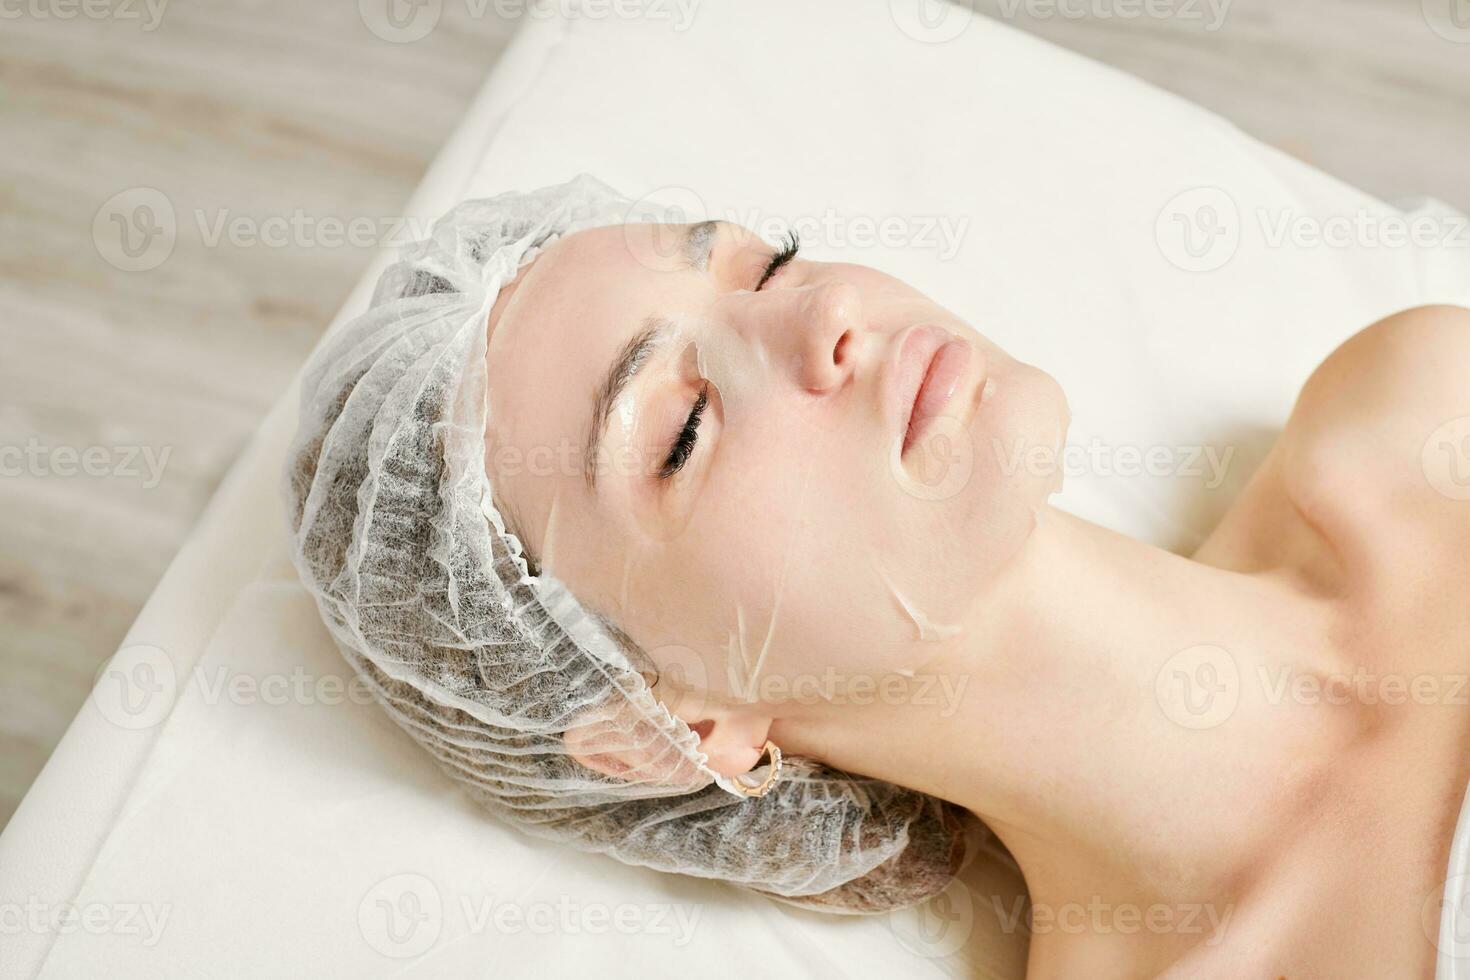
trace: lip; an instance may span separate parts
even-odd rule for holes
[[[972,344],[938,325],[921,324],[909,329],[899,342],[897,352],[891,362],[886,388],[889,417],[894,437],[901,440],[901,455],[921,435],[924,421],[944,414],[967,378],[976,353]]]

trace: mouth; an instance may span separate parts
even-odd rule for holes
[[[924,324],[909,330],[902,340],[889,380],[889,399],[896,432],[902,433],[901,455],[920,439],[929,421],[944,414],[962,385],[975,352],[969,342],[936,325]]]

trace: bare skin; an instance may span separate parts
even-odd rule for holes
[[[1336,746],[1289,792],[1279,796],[1279,846],[1263,848],[1252,892],[1259,947],[1235,963],[1260,974],[1363,976],[1433,975],[1433,934],[1452,833],[1470,773],[1470,713],[1464,681],[1470,674],[1470,501],[1447,496],[1426,477],[1426,454],[1442,486],[1462,488],[1470,455],[1459,441],[1430,436],[1447,423],[1470,414],[1470,311],[1429,306],[1399,314],[1358,333],[1328,358],[1304,386],[1290,421],[1260,472],[1195,557],[1195,561],[1287,584],[1302,605],[1322,616],[1324,662],[1369,677],[1344,704],[1306,705]],[[1230,970],[1230,955],[1192,957],[1180,972]],[[1420,686],[1388,704],[1394,677]]]
[[[1435,932],[1451,837],[1470,774],[1470,603],[1470,501],[1448,498],[1427,480],[1420,455],[1431,433],[1470,410],[1470,311],[1442,307],[1411,310],[1365,329],[1332,354],[1311,377],[1274,449],[1225,519],[1190,560],[1168,556],[1062,514],[1040,526],[1030,545],[1039,571],[1019,582],[1047,581],[1067,603],[1024,621],[1011,650],[1004,630],[985,656],[1030,661],[1033,674],[1018,686],[982,674],[979,692],[943,731],[924,724],[910,711],[841,727],[839,712],[812,723],[775,726],[784,744],[940,792],[955,791],[1004,839],[1026,874],[1033,904],[1057,916],[1100,906],[1088,927],[1034,935],[1027,976],[1328,977],[1433,976]],[[1201,730],[1166,732],[1151,727],[1159,650],[1182,650],[1200,642],[1225,648],[1238,669],[1239,703],[1228,716]],[[970,758],[947,750],[927,759],[922,742],[932,737],[964,745],[964,730],[1001,717],[1031,752],[1001,760],[972,740]],[[1100,709],[1044,713],[1023,721],[1047,688]],[[1124,923],[1124,912],[1170,908],[1157,933]],[[995,786],[998,774],[1013,775],[1017,786]],[[872,725],[885,734],[864,741],[861,732]],[[1091,635],[1070,638],[1081,622]]]
[[[909,330],[938,323],[975,349],[950,410],[961,439],[1057,445],[1067,426],[1065,398],[1045,374],[1014,361],[971,326],[898,281],[862,267],[793,261],[770,283],[754,289],[771,248],[740,229],[722,228],[706,264],[648,258],[644,231],[615,229],[577,235],[551,248],[501,298],[491,316],[492,450],[587,445],[587,411],[609,359],[653,316],[686,323],[702,357],[671,360],[630,387],[615,441],[635,446],[639,465],[590,485],[580,464],[548,472],[500,468],[491,479],[526,542],[583,601],[614,620],[650,657],[656,693],[700,734],[713,768],[733,774],[752,767],[767,736],[786,750],[947,798],[977,813],[1017,856],[1037,910],[1106,909],[1100,924],[1033,935],[1030,976],[1407,976],[1433,973],[1433,923],[1454,823],[1470,772],[1470,602],[1470,502],[1451,494],[1470,454],[1430,436],[1470,410],[1470,312],[1450,307],[1410,310],[1358,333],[1314,372],[1274,450],[1196,555],[1178,556],[1074,518],[1046,503],[1055,481],[999,472],[983,452],[963,488],[944,500],[917,500],[903,479],[922,454],[888,455],[895,435],[883,383]],[[660,479],[660,463],[718,351],[761,352],[720,369],[708,425],[680,477]],[[766,679],[794,680],[837,671],[838,684],[814,700],[774,697]],[[1121,929],[1113,914],[1172,909],[1160,927]],[[899,697],[851,698],[854,681],[896,680]],[[943,708],[914,694],[935,677],[963,693]],[[583,763],[615,773],[619,760],[588,756]],[[758,646],[759,670],[732,663]],[[1224,697],[1199,715],[1199,694]]]

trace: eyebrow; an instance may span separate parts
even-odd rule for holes
[[[667,320],[653,315],[645,320],[642,328],[615,355],[603,379],[595,390],[584,454],[584,478],[589,489],[595,492],[598,468],[596,461],[613,407],[627,387],[653,356],[671,331]],[[681,249],[691,266],[700,271],[706,271],[720,221],[705,221],[688,226]]]
[[[650,360],[668,333],[668,322],[658,317],[651,317],[644,321],[643,327],[616,354],[606,374],[594,393],[591,419],[585,446],[584,465],[584,477],[589,488],[595,492],[597,475],[597,455],[614,405],[630,383]]]
[[[710,258],[720,222],[713,220],[708,220],[689,226],[683,245],[684,254],[692,267],[699,271],[707,271]]]

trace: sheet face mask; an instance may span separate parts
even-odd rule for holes
[[[944,889],[964,856],[961,811],[949,804],[884,782],[839,773],[809,760],[787,759],[785,776],[765,798],[750,798],[708,766],[696,733],[661,704],[615,638],[550,572],[531,575],[520,543],[498,512],[486,468],[486,321],[500,289],[539,253],[576,230],[627,222],[632,204],[595,179],[583,176],[563,185],[462,203],[434,225],[430,239],[409,246],[381,278],[368,311],[330,336],[302,375],[299,431],[283,474],[294,561],[336,643],[391,717],[490,811],[529,832],[654,869],[724,880],[832,912],[883,912],[917,903]],[[743,373],[764,369],[752,352],[725,349],[688,326],[701,372],[724,394],[753,390]],[[760,671],[760,623],[734,641],[742,679]],[[570,754],[568,732],[582,754],[617,753],[628,765],[617,778],[585,767]]]
[[[934,597],[943,567],[902,539],[881,537],[822,521],[823,502],[810,479],[838,455],[865,457],[836,439],[816,406],[805,412],[801,401],[782,397],[782,389],[791,387],[789,352],[770,350],[763,329],[728,329],[689,315],[664,323],[660,338],[675,353],[667,359],[679,381],[700,386],[723,430],[739,432],[744,443],[777,448],[772,454],[798,461],[798,473],[746,470],[724,478],[759,482],[771,500],[780,500],[784,534],[761,529],[763,538],[785,542],[780,554],[762,554],[763,574],[744,577],[744,590],[725,594],[726,636],[719,645],[701,644],[696,674],[707,681],[723,676],[713,693],[736,702],[761,702],[763,692],[780,695],[800,686],[803,695],[836,703],[875,676],[915,677],[935,655],[932,645],[961,635],[957,608],[928,607],[916,597]],[[892,604],[890,620],[908,624],[882,651],[882,660],[867,664],[845,663],[844,677],[828,670],[817,680],[800,658],[772,654],[785,646],[812,649],[785,636],[793,612],[783,604],[794,573],[836,565],[859,594]],[[704,514],[694,519],[698,504],[690,501],[676,520],[664,512],[649,520],[635,507],[646,539],[635,539],[623,556],[622,581],[612,604],[622,611],[635,606],[633,581],[664,544],[683,538],[702,543],[706,555],[724,552],[732,539]],[[962,488],[970,470],[947,466],[944,479],[927,485],[908,473],[900,459],[901,441],[894,439],[885,472],[882,458],[874,453],[856,481],[871,486],[902,486],[921,510],[938,510],[934,504]],[[635,391],[627,391],[612,412],[626,445],[656,444],[657,439],[645,439]],[[921,449],[964,438],[943,427],[958,420],[939,419]],[[680,502],[699,500],[698,487],[668,494]],[[915,638],[930,648],[910,649],[902,641]],[[546,550],[554,555],[565,547],[559,540]],[[852,561],[831,561],[842,550]],[[735,510],[727,500],[713,510]],[[551,557],[544,565],[553,573],[557,563]],[[694,655],[681,638],[681,653]],[[664,579],[650,569],[656,583]]]
[[[675,352],[669,360],[680,377],[698,377],[708,405],[716,405],[724,426],[753,426],[759,424],[754,407],[768,400],[776,385],[772,357],[757,334],[740,338],[695,318],[683,317],[665,324],[663,341]],[[758,685],[776,630],[787,569],[797,547],[791,545],[781,557],[781,561],[758,594],[732,597],[727,638],[720,653],[725,669],[719,694],[747,702],[757,700]],[[640,527],[650,540],[634,543],[625,556],[619,608],[628,608],[634,603],[626,588],[643,555],[677,538],[698,536],[699,528],[690,526],[692,506],[672,518],[662,513],[658,521],[644,520]],[[626,392],[614,412],[626,445],[649,445],[641,430],[646,422],[639,416],[633,392]],[[786,501],[794,524],[800,525],[809,502],[803,489]],[[720,675],[703,664],[695,674],[706,680]],[[788,428],[800,428],[801,419],[788,419]],[[545,566],[554,572],[554,560],[548,560]],[[808,439],[815,443],[818,434],[810,433]]]

